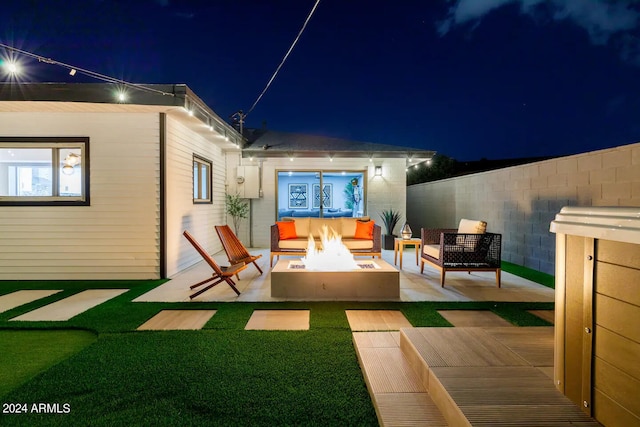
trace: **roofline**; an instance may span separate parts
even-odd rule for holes
[[[156,106],[182,107],[191,115],[197,118],[212,129],[223,135],[240,147],[244,146],[244,139],[237,130],[222,119],[197,96],[186,84],[151,84],[129,85],[125,86],[111,83],[33,83],[12,82],[8,83],[0,83],[0,101],[42,101],[117,104],[125,104]],[[118,93],[126,93],[126,101],[118,101]]]
[[[400,158],[420,160],[427,160],[432,158],[436,153],[435,151],[421,150],[412,151],[406,150],[369,152],[361,151],[317,151],[298,150],[282,151],[268,150],[264,151],[248,150],[242,151],[242,158],[253,158],[257,159],[266,158],[288,158],[293,157],[316,158],[370,158],[374,159],[389,158]]]

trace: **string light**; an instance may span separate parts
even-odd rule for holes
[[[120,89],[115,96],[119,102],[124,102],[128,99],[125,89],[129,88],[149,92],[165,96],[177,97],[176,93],[168,92],[141,84],[133,83],[76,66],[61,62],[51,58],[47,58],[0,42],[0,47],[5,49],[13,54],[17,54],[38,60],[38,62],[62,67],[68,69],[70,76],[74,76],[78,73],[109,83],[117,84]],[[209,129],[213,132],[212,122],[218,122],[223,128],[229,125],[222,121],[207,107],[200,106],[200,103],[186,95],[185,98],[185,106],[190,116],[195,116],[194,107],[199,109],[201,114],[205,116],[204,123],[209,125]],[[21,68],[18,62],[11,58],[11,61],[5,61],[4,67],[9,74],[13,76],[21,72]],[[241,146],[234,137],[236,148]],[[225,141],[229,141],[229,137],[225,135]]]
[[[104,81],[111,83],[115,83],[140,90],[147,91],[169,96],[175,96],[175,94],[148,87],[144,85],[128,82],[124,80],[116,78],[86,69],[68,64],[49,58],[44,57],[6,44],[0,43],[0,47],[4,48],[11,52],[17,53],[35,59],[39,62],[63,67],[69,69],[72,76],[79,73]]]

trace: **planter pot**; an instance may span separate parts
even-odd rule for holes
[[[382,248],[386,250],[393,250],[394,248],[394,240],[396,236],[394,235],[382,235]]]

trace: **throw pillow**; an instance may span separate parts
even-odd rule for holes
[[[357,239],[365,239],[369,240],[373,239],[373,235],[374,221],[370,221],[364,222],[360,221],[356,221],[356,228],[354,238]]]
[[[484,234],[486,230],[487,223],[485,221],[481,221],[465,219],[461,219],[459,224],[458,233],[467,234]],[[474,250],[479,241],[479,236],[458,236],[455,242],[459,245],[463,245],[468,248]]]
[[[279,239],[282,240],[293,239],[297,238],[296,230],[294,221],[285,221],[281,222],[277,222],[278,229],[279,233]]]
[[[465,219],[461,219],[459,225],[458,229],[458,233],[471,233],[482,234],[486,232],[487,223],[484,221],[473,220]]]

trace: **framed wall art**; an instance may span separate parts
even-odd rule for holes
[[[332,208],[332,184],[324,184],[323,186],[322,195],[320,189],[320,184],[313,184],[312,191],[313,198],[312,207],[315,208],[320,208],[321,203],[321,196],[322,198],[322,206],[325,208]]]
[[[289,202],[288,207],[291,209],[308,209],[308,184],[288,184]]]

